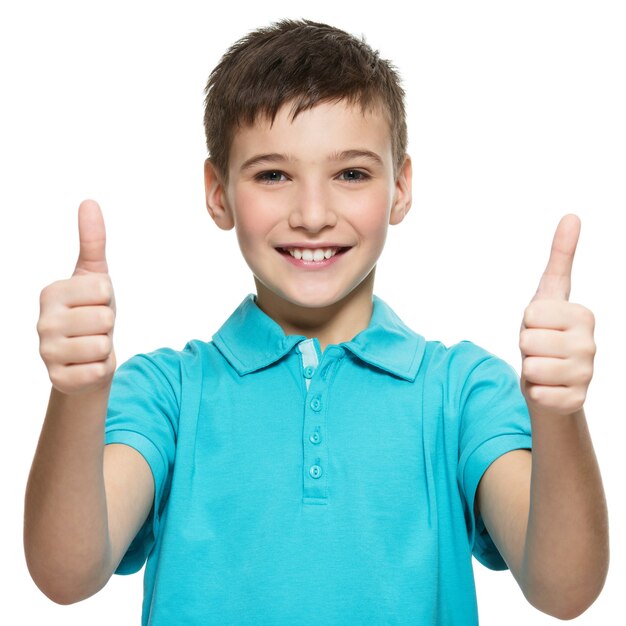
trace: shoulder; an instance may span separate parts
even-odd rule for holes
[[[421,375],[424,386],[432,392],[441,393],[444,402],[458,413],[462,413],[470,401],[474,405],[480,401],[481,410],[489,408],[489,403],[519,404],[521,393],[519,389],[519,376],[514,368],[503,359],[484,348],[468,340],[464,340],[448,346],[439,341],[428,341]]]
[[[364,333],[360,333],[350,344],[351,349],[358,354],[360,348],[370,355],[374,353],[380,364],[397,373],[402,374],[412,382],[422,377],[447,379],[451,376],[456,377],[463,376],[482,363],[491,359],[498,360],[494,355],[475,343],[468,340],[463,340],[448,346],[442,341],[429,339],[417,332],[406,323],[391,306],[379,297],[374,296],[374,308],[370,325]]]
[[[119,368],[150,368],[159,371],[168,378],[180,376],[181,368],[191,368],[199,366],[215,349],[212,343],[196,339],[187,342],[181,350],[168,347],[161,347],[148,352],[138,353],[126,360]]]
[[[117,368],[113,381],[113,388],[135,387],[153,390],[157,388],[167,389],[180,401],[180,390],[185,381],[199,378],[207,368],[207,363],[211,362],[211,354],[217,352],[210,342],[194,339],[187,342],[181,350],[168,347],[162,347],[149,351],[135,354],[126,360]]]
[[[468,340],[463,340],[448,346],[442,342],[430,340],[426,342],[425,361],[429,369],[445,371],[448,375],[467,376],[475,369],[481,366],[510,367],[504,360],[480,346]]]

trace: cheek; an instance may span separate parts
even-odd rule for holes
[[[233,198],[234,202],[233,204],[237,230],[240,240],[256,239],[265,235],[272,226],[276,212],[269,201],[260,197],[258,193],[250,190],[240,190],[235,193]]]
[[[356,229],[363,234],[374,240],[385,236],[389,219],[390,209],[387,194],[381,193],[377,194],[365,194],[355,203],[350,207],[349,218]]]

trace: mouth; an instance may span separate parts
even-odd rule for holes
[[[321,270],[341,261],[338,260],[352,247],[340,247],[318,248],[314,249],[308,248],[290,248],[296,251],[292,255],[288,248],[277,247],[276,249],[290,265],[309,271]]]

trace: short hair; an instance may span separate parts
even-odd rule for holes
[[[278,111],[286,103],[293,102],[292,120],[302,111],[309,109],[319,103],[345,101],[353,105],[360,104],[362,113],[380,107],[389,122],[394,170],[396,177],[406,155],[407,132],[403,90],[398,73],[392,63],[381,58],[365,41],[335,27],[313,21],[286,19],[248,33],[230,47],[210,74],[205,91],[204,126],[209,157],[224,182],[228,182],[228,167],[230,150],[236,128],[254,124],[260,115],[273,122]]]

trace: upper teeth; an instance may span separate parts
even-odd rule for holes
[[[288,248],[287,250],[293,257],[307,261],[320,261],[324,259],[327,259],[335,255],[339,248],[315,249],[310,249]]]

